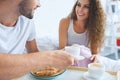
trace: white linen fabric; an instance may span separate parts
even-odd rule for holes
[[[35,40],[37,40],[37,44],[39,51],[50,50],[55,50],[59,49],[59,42],[57,37],[55,37],[48,35],[46,35],[42,37],[40,35],[40,37]]]
[[[73,24],[73,20],[70,20],[70,22],[68,30],[68,41],[67,45],[70,46],[74,44],[85,45],[87,48],[88,46],[88,35],[86,30],[84,33],[79,34],[74,31]]]
[[[98,59],[100,63],[104,65],[106,70],[109,71],[120,71],[120,60],[113,60],[109,58],[100,56],[97,56]]]
[[[35,39],[35,29],[34,29],[35,27],[33,21],[32,21],[29,19],[23,16],[19,16],[18,20],[15,26],[8,27],[1,24],[0,25],[0,53],[4,53],[15,54],[22,54],[24,53],[25,47],[27,41],[31,41],[31,40]]]

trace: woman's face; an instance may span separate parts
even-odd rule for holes
[[[89,6],[90,8],[89,4],[90,4],[89,0],[78,0],[75,10],[77,18],[77,20],[82,20],[83,21],[87,19],[89,15]]]

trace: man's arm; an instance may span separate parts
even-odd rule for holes
[[[60,68],[66,68],[66,67],[71,65],[74,64],[75,59],[70,55],[68,54],[66,54],[66,52],[59,50],[55,51],[47,51],[35,53],[27,54],[18,55],[17,53],[17,55],[13,54],[0,54],[0,80],[10,80],[10,79],[18,77],[23,75],[35,69],[39,69],[47,66],[52,66]]]
[[[27,54],[23,55],[18,55],[4,54],[0,54],[0,80],[6,80],[20,76],[21,76],[27,73],[36,68],[35,64],[31,59],[35,58],[33,57],[34,58],[30,57],[33,55],[25,55]]]

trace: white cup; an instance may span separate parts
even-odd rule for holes
[[[76,46],[66,46],[65,49],[65,51],[71,53],[72,55],[80,60],[84,59],[84,57],[82,56],[80,56],[80,47]]]
[[[90,63],[88,66],[88,73],[89,77],[97,80],[101,80],[101,79],[103,76],[105,72],[105,68],[102,64],[98,63]]]

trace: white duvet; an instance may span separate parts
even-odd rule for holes
[[[120,71],[120,60],[112,60],[112,59],[100,56],[98,58],[100,62],[100,63],[104,65],[106,70],[109,71]]]
[[[58,49],[58,38],[50,36],[43,36],[45,37],[40,37],[36,39],[38,48],[40,51],[47,50],[54,50]]]

